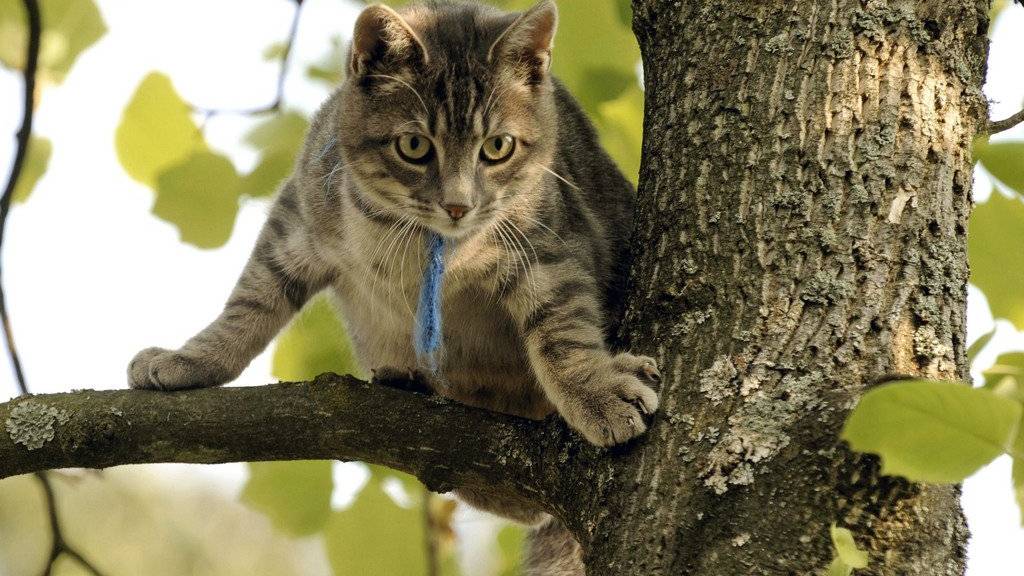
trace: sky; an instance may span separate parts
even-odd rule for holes
[[[81,56],[62,85],[46,89],[36,112],[36,132],[54,141],[50,167],[27,203],[13,207],[3,253],[4,273],[13,328],[30,388],[35,392],[56,392],[82,388],[111,389],[126,386],[125,367],[136,351],[149,346],[177,347],[217,315],[250,251],[268,209],[265,202],[244,200],[230,241],[222,249],[200,250],[180,242],[176,229],[150,215],[154,193],[127,177],[114,154],[114,130],[125,105],[141,78],[154,69],[168,73],[184,98],[200,107],[241,109],[262,106],[273,100],[278,68],[260,57],[269,43],[285,39],[294,4],[287,0],[241,0],[153,2],[98,0],[109,33]],[[969,550],[969,576],[1000,576],[1018,564],[1024,537],[1010,485],[1010,462],[1004,456],[965,483],[963,501],[973,536]],[[285,88],[286,106],[312,112],[329,92],[301,78],[302,63],[317,61],[327,50],[331,35],[347,39],[360,6],[352,0],[306,0],[294,53],[295,66]],[[1003,15],[994,32],[986,88],[993,119],[1009,116],[1024,103],[1024,75],[1020,74],[1020,54],[1024,54],[1024,8],[1013,6]],[[253,120],[225,114],[211,119],[205,130],[210,145],[229,154],[240,169],[251,168],[256,155],[238,144]],[[15,134],[20,117],[20,76],[0,69],[0,134]],[[167,475],[207,475],[230,493],[236,492],[246,476],[243,464],[212,467],[165,466]],[[968,342],[991,329],[993,322],[983,296],[972,287],[969,297]],[[1024,335],[1000,321],[995,339],[979,359],[984,366],[1003,350],[1024,348]],[[341,507],[366,477],[359,465],[337,465],[335,503]],[[242,374],[235,385],[258,385],[272,382],[269,354],[263,354]],[[0,343],[0,401],[16,395],[17,390]],[[6,180],[13,154],[13,137],[0,140],[0,174]],[[975,199],[984,201],[993,186],[984,176],[976,176]],[[1024,126],[996,137],[1024,139]],[[474,527],[490,526],[477,518]]]

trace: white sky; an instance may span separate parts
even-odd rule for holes
[[[291,0],[242,0],[154,2],[98,0],[110,31],[78,60],[63,85],[45,90],[36,114],[36,133],[53,139],[51,166],[27,202],[12,209],[3,258],[12,321],[29,385],[34,392],[55,392],[78,388],[110,389],[125,386],[125,366],[137,350],[153,345],[176,347],[217,315],[243,264],[265,216],[265,202],[243,204],[230,242],[223,248],[206,252],[181,243],[174,228],[149,214],[154,193],[127,177],[114,154],[114,131],[125,104],[142,77],[151,70],[167,71],[184,98],[202,107],[244,108],[264,105],[274,98],[277,65],[262,61],[264,47],[286,36],[292,12]],[[970,576],[1000,576],[1018,565],[1024,538],[1011,490],[1009,460],[1003,457],[966,483],[963,500],[973,537],[969,550]],[[328,91],[301,78],[304,62],[317,61],[326,51],[332,34],[347,38],[359,8],[352,0],[306,0],[292,74],[285,93],[288,106],[314,111]],[[987,89],[994,118],[1006,117],[1020,108],[1024,95],[1019,56],[1024,53],[1024,8],[1009,7],[994,32]],[[230,153],[240,169],[248,169],[255,158],[237,146],[251,119],[221,115],[208,123],[206,136],[213,146]],[[20,119],[20,78],[0,69],[0,135],[14,134]],[[232,492],[246,476],[241,464],[212,467],[166,467],[169,474],[211,475]],[[972,288],[969,301],[969,341],[990,329],[993,321],[981,294]],[[982,357],[982,366],[1003,349],[1024,349],[1024,336],[1002,321],[996,337]],[[340,506],[360,482],[360,468],[340,465],[336,503]],[[269,355],[263,354],[236,383],[257,386],[271,381]],[[0,400],[15,396],[17,387],[0,350]],[[0,140],[0,175],[5,183],[13,153],[13,138]],[[984,200],[992,185],[983,176],[976,179],[975,198]],[[1020,127],[998,138],[1024,138],[1024,128]]]

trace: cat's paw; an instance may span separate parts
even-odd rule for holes
[[[222,385],[232,379],[235,375],[218,363],[205,359],[191,356],[181,352],[152,347],[140,351],[130,363],[128,367],[128,382],[131,388],[171,391]]]
[[[415,368],[401,369],[387,366],[372,369],[372,383],[411,392],[416,392],[424,394],[433,394],[435,389],[434,379],[424,372]]]
[[[622,353],[613,359],[608,370],[596,374],[580,389],[575,391],[563,404],[560,411],[567,422],[593,444],[607,447],[624,443],[646,432],[647,428],[646,418],[657,410],[659,403],[658,393],[651,387],[659,385],[661,377],[655,362],[652,358]]]

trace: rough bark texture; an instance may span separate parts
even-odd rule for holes
[[[812,1],[707,3],[670,0],[634,0],[635,28],[643,50],[648,94],[635,262],[623,336],[635,350],[657,356],[666,372],[665,416],[629,466],[621,463],[623,489],[607,505],[613,512],[592,526],[589,562],[597,574],[812,574],[824,569],[830,558],[828,527],[832,521],[852,529],[860,546],[872,552],[868,574],[962,574],[966,531],[955,487],[921,487],[878,475],[875,459],[853,457],[836,438],[847,413],[867,386],[891,373],[948,378],[967,376],[964,347],[967,268],[966,237],[972,170],[968,147],[986,109],[981,92],[986,52],[987,2],[968,0],[913,2]]]
[[[439,397],[407,392],[354,379],[327,374],[310,383],[285,383],[265,386],[204,389],[171,394],[133,391],[92,391],[26,396],[0,405],[0,423],[6,433],[0,433],[0,478],[33,471],[67,467],[100,468],[123,464],[165,462],[210,463],[268,460],[325,459],[370,461],[414,474],[435,491],[449,491],[454,486],[497,485],[521,496],[544,502],[554,499],[553,483],[544,478],[545,455],[557,454],[569,434],[564,424],[553,419],[539,423],[472,408]]]
[[[876,459],[849,454],[837,437],[845,416],[866,387],[892,374],[965,377],[966,230],[971,186],[970,140],[984,120],[983,81],[988,5],[984,0],[748,2],[714,3],[673,0],[632,0],[648,86],[644,154],[630,291],[621,336],[635,352],[656,355],[665,375],[662,406],[649,435],[630,446],[604,451],[585,445],[559,422],[531,423],[401,391],[331,378],[309,385],[194,391],[171,396],[138,392],[83,392],[16,400],[0,407],[9,434],[0,434],[0,477],[49,467],[165,461],[211,462],[301,458],[359,458],[412,472],[436,490],[485,483],[536,500],[563,521],[583,545],[590,575],[803,575],[820,573],[831,559],[828,525],[850,527],[859,545],[871,552],[871,565],[859,575],[962,575],[966,532],[956,488],[914,485],[879,475]],[[51,434],[54,438],[29,451],[23,440]]]

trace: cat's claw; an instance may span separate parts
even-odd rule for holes
[[[652,386],[660,381],[660,373],[653,359],[624,353],[615,357],[611,364],[609,373],[597,375],[577,392],[565,401],[560,411],[567,422],[593,444],[606,447],[624,443],[643,434],[647,429],[646,417],[656,412],[659,404],[659,396]]]
[[[618,370],[628,373],[632,373],[645,380],[656,387],[660,386],[662,377],[656,361],[652,357],[635,355],[628,353],[620,353],[613,358],[613,364]]]

